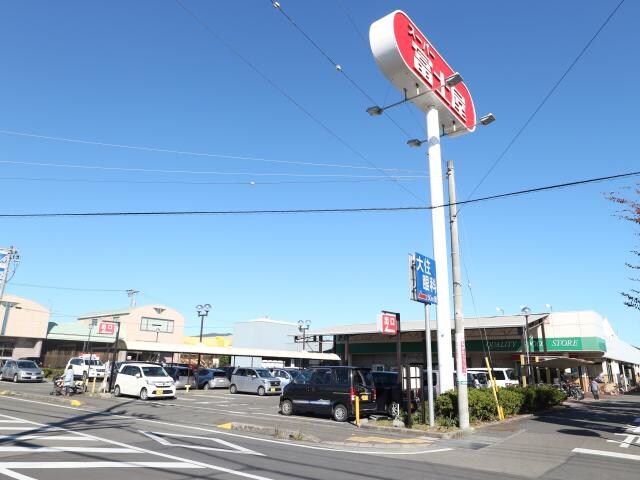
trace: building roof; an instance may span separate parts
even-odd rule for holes
[[[79,316],[78,319],[82,319],[103,317],[110,316],[110,317],[117,316],[122,316],[130,314],[131,308],[120,308],[122,309],[117,309],[101,311],[87,313]]]
[[[525,319],[524,315],[515,315],[511,316],[471,317],[464,319],[465,330],[484,328],[499,328],[520,327],[524,326]],[[308,336],[319,335],[348,335],[378,333],[377,323],[360,324],[340,325],[320,329],[316,329],[307,333]],[[425,331],[425,320],[401,320],[400,324],[402,332]],[[548,313],[529,314],[529,324],[533,323],[548,316]],[[436,320],[431,320],[431,329],[436,331],[437,325]],[[452,330],[455,325],[453,318],[451,321]]]
[[[92,341],[104,343],[114,343],[115,339],[114,335],[102,335],[97,333],[95,328],[90,332],[89,326],[83,324],[77,323],[57,324],[50,321],[48,330],[47,339],[50,340],[87,341]]]
[[[192,345],[137,341],[125,341],[127,351],[137,351],[160,352],[202,354],[209,355],[221,355],[251,357],[282,358],[285,359],[303,359],[324,360],[339,361],[340,357],[333,353],[321,353],[302,351],[275,350],[256,348],[222,347],[210,346],[199,344]]]

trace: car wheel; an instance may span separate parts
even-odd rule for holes
[[[144,401],[148,400],[148,393],[146,388],[142,388],[140,392],[140,399]]]
[[[398,418],[400,414],[400,404],[396,402],[391,402],[387,407],[387,414],[392,418]]]
[[[114,397],[120,397],[121,395],[121,390],[119,386],[120,385],[115,385],[113,393]]]
[[[348,412],[347,408],[343,405],[339,404],[334,407],[333,412],[333,419],[338,422],[344,422],[348,420]]]
[[[289,416],[293,414],[293,405],[291,401],[292,400],[284,400],[281,404],[281,413],[286,416]]]
[[[263,386],[259,386],[257,390],[257,394],[260,396],[264,396],[266,392],[265,388]]]
[[[237,386],[235,384],[231,384],[229,388],[230,393],[233,394],[237,393]]]
[[[211,388],[209,382],[206,382],[203,387],[204,390],[209,390]]]
[[[14,374],[13,378],[13,382],[16,383],[18,382],[18,375],[16,374]]]

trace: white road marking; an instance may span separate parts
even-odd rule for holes
[[[13,469],[76,469],[81,465],[83,469],[100,468],[132,468],[185,469],[201,469],[206,467],[195,464],[188,464],[181,462],[113,462],[104,461],[100,462],[0,462],[0,470]]]
[[[7,469],[0,469],[0,475],[4,475],[13,478],[17,480],[37,480],[32,477],[27,476]]]
[[[22,452],[37,453],[60,452],[96,453],[138,453],[137,450],[133,450],[129,448],[96,447],[41,447],[33,446],[35,447],[13,446],[0,446],[0,452]]]
[[[53,427],[41,428],[35,429],[27,425],[20,427],[4,427],[0,426],[0,430],[19,431],[28,431],[37,430],[38,432],[49,431],[61,431],[63,430],[57,427]]]
[[[200,431],[250,440],[260,442],[277,444],[288,447],[343,453],[370,455],[388,455],[399,456],[427,454],[454,450],[452,448],[444,448],[427,450],[404,452],[374,451],[368,451],[348,450],[292,443],[238,434],[219,430],[215,430],[184,424],[179,424],[156,420],[146,419],[125,415],[109,413],[83,408],[48,403],[40,401],[11,397],[0,397],[2,399],[28,403],[32,403],[76,411],[89,412],[98,415],[125,419],[133,421],[145,422]],[[159,452],[150,452],[157,455],[166,456],[170,458],[177,458],[170,455],[163,454]],[[128,446],[110,440],[104,439],[105,442],[113,443]],[[91,435],[85,434],[81,434],[91,437]]]
[[[244,447],[219,439],[215,438],[191,435],[159,432],[147,432],[139,430],[140,433],[164,445],[198,450],[219,451],[234,453],[240,453],[261,456],[265,455]],[[161,438],[166,436],[180,438],[187,438],[204,440],[217,443],[228,447],[227,449],[184,444],[174,444],[163,438]]]
[[[610,457],[617,458],[632,460],[636,461],[640,461],[640,455],[636,455],[616,452],[604,451],[588,449],[578,448],[574,448],[571,452],[578,453]]]
[[[184,463],[175,463],[183,468],[205,468],[245,478],[249,478],[255,480],[274,480],[272,478],[246,473],[241,471],[210,464],[155,451],[133,446],[120,442],[104,438],[97,437],[83,432],[73,432],[70,430],[59,428],[61,430],[98,441],[117,446],[134,450],[139,453],[146,453],[151,455],[178,461]],[[96,464],[134,465],[139,464],[151,468],[151,464],[164,462],[57,462],[52,462],[58,465],[67,463],[73,466],[72,468],[77,468],[79,464],[86,468]],[[5,469],[11,470],[22,468],[14,465],[27,464],[32,462],[17,462],[13,463],[0,463],[0,470]],[[27,423],[42,427],[47,427],[47,425],[39,423],[5,415],[5,418],[9,418],[17,420],[23,420]],[[28,403],[37,403],[52,406],[62,406],[42,402],[29,400]],[[78,409],[77,411],[92,411],[87,409]],[[36,462],[37,465],[49,462]],[[186,464],[196,466],[194,467],[187,467]],[[40,467],[23,467],[26,468],[42,468]],[[116,417],[122,417],[119,415],[113,415]]]
[[[24,423],[23,421],[9,420],[0,420],[0,423],[8,423],[13,424],[18,423]]]
[[[75,441],[93,441],[90,439],[76,436],[72,435],[59,435],[51,436],[37,435],[14,435],[0,436],[0,440],[15,440],[19,441],[28,440],[52,440]]]

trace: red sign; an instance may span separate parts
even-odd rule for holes
[[[396,315],[392,313],[381,313],[378,317],[378,331],[383,334],[392,335],[396,335],[397,333],[398,327],[396,319]]]
[[[476,119],[474,106],[469,90],[463,82],[450,86],[444,81],[455,72],[423,34],[404,12],[398,10],[373,23],[370,30],[370,41],[373,54],[379,66],[388,79],[409,98],[416,97],[413,102],[424,111],[433,105],[438,109],[445,132],[449,135],[471,132],[475,129]]]
[[[115,334],[115,323],[111,322],[99,322],[98,325],[98,334],[113,335]]]

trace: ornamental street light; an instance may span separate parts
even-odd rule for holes
[[[202,305],[197,305],[196,308],[197,313],[200,319],[200,334],[199,338],[200,348],[201,348],[203,333],[203,326],[204,318],[207,317],[209,312],[212,308],[210,304],[206,304]],[[201,354],[199,351],[197,362],[198,368],[200,365],[201,358]]]
[[[156,344],[158,341],[159,334],[160,332],[160,327],[163,325],[157,324],[152,324],[153,327],[157,327],[155,328],[156,336]]]
[[[311,322],[310,320],[299,320],[298,323],[298,328],[301,333],[302,333],[303,339],[303,351],[307,350],[306,349],[306,331],[309,330]]]

